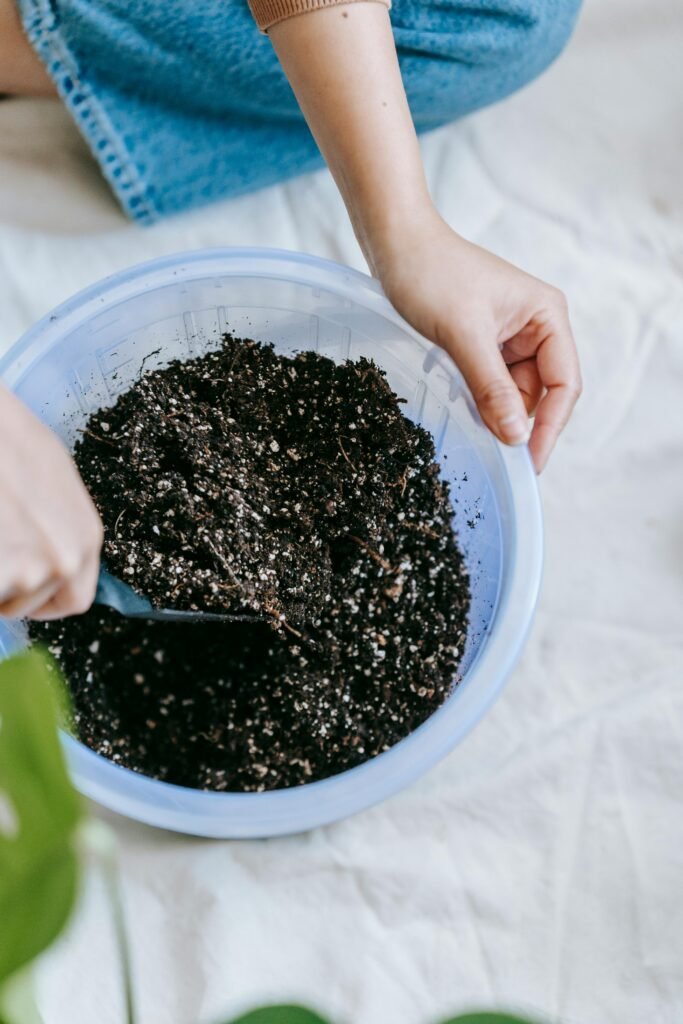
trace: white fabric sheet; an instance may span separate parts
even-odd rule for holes
[[[380,807],[309,835],[266,842],[214,842],[169,835],[104,814],[122,841],[124,879],[143,1022],[163,1024],[210,1022],[266,1000],[305,1000],[347,1024],[423,1024],[471,1006],[510,1006],[575,1024],[678,1024],[683,1018],[683,9],[680,0],[589,0],[574,41],[557,65],[517,97],[423,140],[425,160],[436,201],[453,226],[567,291],[587,386],[573,422],[542,480],[547,526],[547,566],[538,617],[523,659],[501,701],[462,746],[418,784]],[[362,267],[361,258],[330,178],[320,174],[148,230],[126,225],[65,113],[53,102],[0,102],[0,311],[3,347],[54,304],[108,272],[155,255],[212,244],[264,244],[305,250]],[[117,1024],[122,1018],[109,926],[99,881],[90,876],[79,915],[41,970],[41,999],[47,1024]]]

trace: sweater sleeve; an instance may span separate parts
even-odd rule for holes
[[[248,0],[253,15],[260,30],[265,33],[273,25],[292,16],[307,13],[319,9],[356,1],[354,0]],[[391,0],[373,0],[373,2],[380,2],[389,9],[391,6]]]

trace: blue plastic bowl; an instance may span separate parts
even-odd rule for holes
[[[392,388],[407,401],[406,414],[432,431],[445,478],[451,481],[456,512],[455,523],[471,576],[473,598],[468,639],[456,686],[446,703],[409,737],[365,764],[321,782],[257,795],[204,792],[156,781],[115,765],[65,734],[63,740],[74,781],[83,794],[126,816],[171,830],[213,837],[263,837],[297,832],[340,819],[388,797],[420,776],[462,740],[496,699],[519,656],[535,611],[542,569],[542,521],[536,478],[527,449],[502,447],[483,426],[464,383],[448,357],[410,328],[395,312],[373,279],[339,265],[302,254],[262,249],[218,249],[171,256],[137,266],[86,289],[39,322],[0,361],[0,377],[70,445],[91,411],[109,404],[136,379],[144,358],[161,348],[145,365],[162,365],[172,359],[199,355],[212,346],[226,329],[271,343],[283,354],[312,348],[336,360],[370,356],[385,370]],[[23,624],[0,621],[0,656],[5,656],[27,642]]]

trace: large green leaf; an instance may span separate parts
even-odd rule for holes
[[[55,939],[65,925],[75,901],[78,868],[74,844],[75,830],[81,819],[81,803],[69,780],[58,735],[57,724],[63,702],[57,696],[59,676],[56,669],[43,652],[31,651],[0,662],[0,984],[11,974],[31,961]]]
[[[228,1023],[231,1024],[330,1024],[317,1014],[305,1008],[298,1006],[271,1006],[254,1010]],[[442,1024],[533,1024],[528,1020],[502,1013],[481,1012],[468,1014],[452,1018]]]
[[[530,1021],[510,1014],[495,1012],[476,1012],[455,1017],[443,1022],[443,1024],[534,1024]]]
[[[279,1005],[259,1008],[249,1012],[247,1014],[233,1020],[228,1024],[330,1024],[314,1012],[300,1006],[292,1005]]]
[[[0,985],[0,1024],[44,1024],[35,1001],[31,966],[13,974],[4,984]]]

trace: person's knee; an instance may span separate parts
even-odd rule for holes
[[[492,72],[516,87],[533,78],[548,66],[563,50],[573,30],[582,0],[463,0],[446,0],[446,7],[440,7],[444,0],[436,0],[442,11],[448,10],[447,24],[442,27],[445,35],[450,37],[454,58],[468,63],[485,73]]]
[[[392,19],[404,80],[416,123],[421,130],[445,123],[499,100],[520,88],[540,74],[563,50],[573,30],[582,0],[393,0]]]
[[[513,0],[510,6],[517,15],[517,48],[513,58],[516,69],[522,80],[520,84],[532,79],[552,63],[564,49],[574,29],[581,5],[581,0]]]

